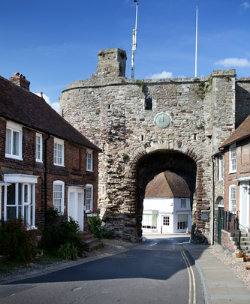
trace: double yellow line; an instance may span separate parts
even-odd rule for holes
[[[187,256],[184,250],[182,250],[181,253],[185,263],[187,267],[189,279],[189,304],[196,304],[196,285],[195,278],[194,274],[193,269]]]

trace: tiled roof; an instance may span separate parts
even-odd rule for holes
[[[188,186],[186,182],[183,178],[176,174],[170,171],[166,171],[157,175],[154,179],[149,182],[146,188],[145,194],[145,198],[154,197],[179,197],[181,198],[190,197],[190,191]]]
[[[221,148],[223,148],[240,140],[250,136],[250,114],[239,126],[223,143],[220,147]]]
[[[97,146],[92,143],[84,136],[74,128],[53,109],[48,105],[44,99],[14,84],[10,81],[0,76],[0,116],[12,121],[19,123],[34,129],[69,141],[96,150],[101,151]]]

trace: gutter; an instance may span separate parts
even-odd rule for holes
[[[50,138],[50,135],[48,134],[46,139],[44,141],[44,173],[44,186],[43,184],[44,192],[44,211],[45,227],[47,226],[47,174],[48,170],[47,161],[47,143]]]
[[[214,166],[215,168],[214,161],[214,156],[212,156],[212,229],[211,240],[211,244],[214,245],[214,214],[215,212],[214,213],[215,205],[215,190],[214,173]]]

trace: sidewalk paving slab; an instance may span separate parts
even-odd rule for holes
[[[208,304],[226,304],[230,303],[245,304],[250,304],[250,291],[241,281],[235,274],[231,268],[221,262],[217,257],[212,254],[211,250],[212,247],[208,245],[202,245],[194,244],[188,243],[190,244],[184,244],[184,248],[188,251],[193,258],[196,266],[200,274],[203,284],[206,302]]]

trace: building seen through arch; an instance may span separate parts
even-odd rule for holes
[[[159,233],[163,234],[170,233],[181,233],[191,231],[192,222],[192,218],[190,202],[190,196],[191,194],[187,184],[183,178],[170,171],[165,171],[155,176],[154,179],[149,182],[146,188],[144,201],[143,204],[143,214],[142,225],[143,233]]]

